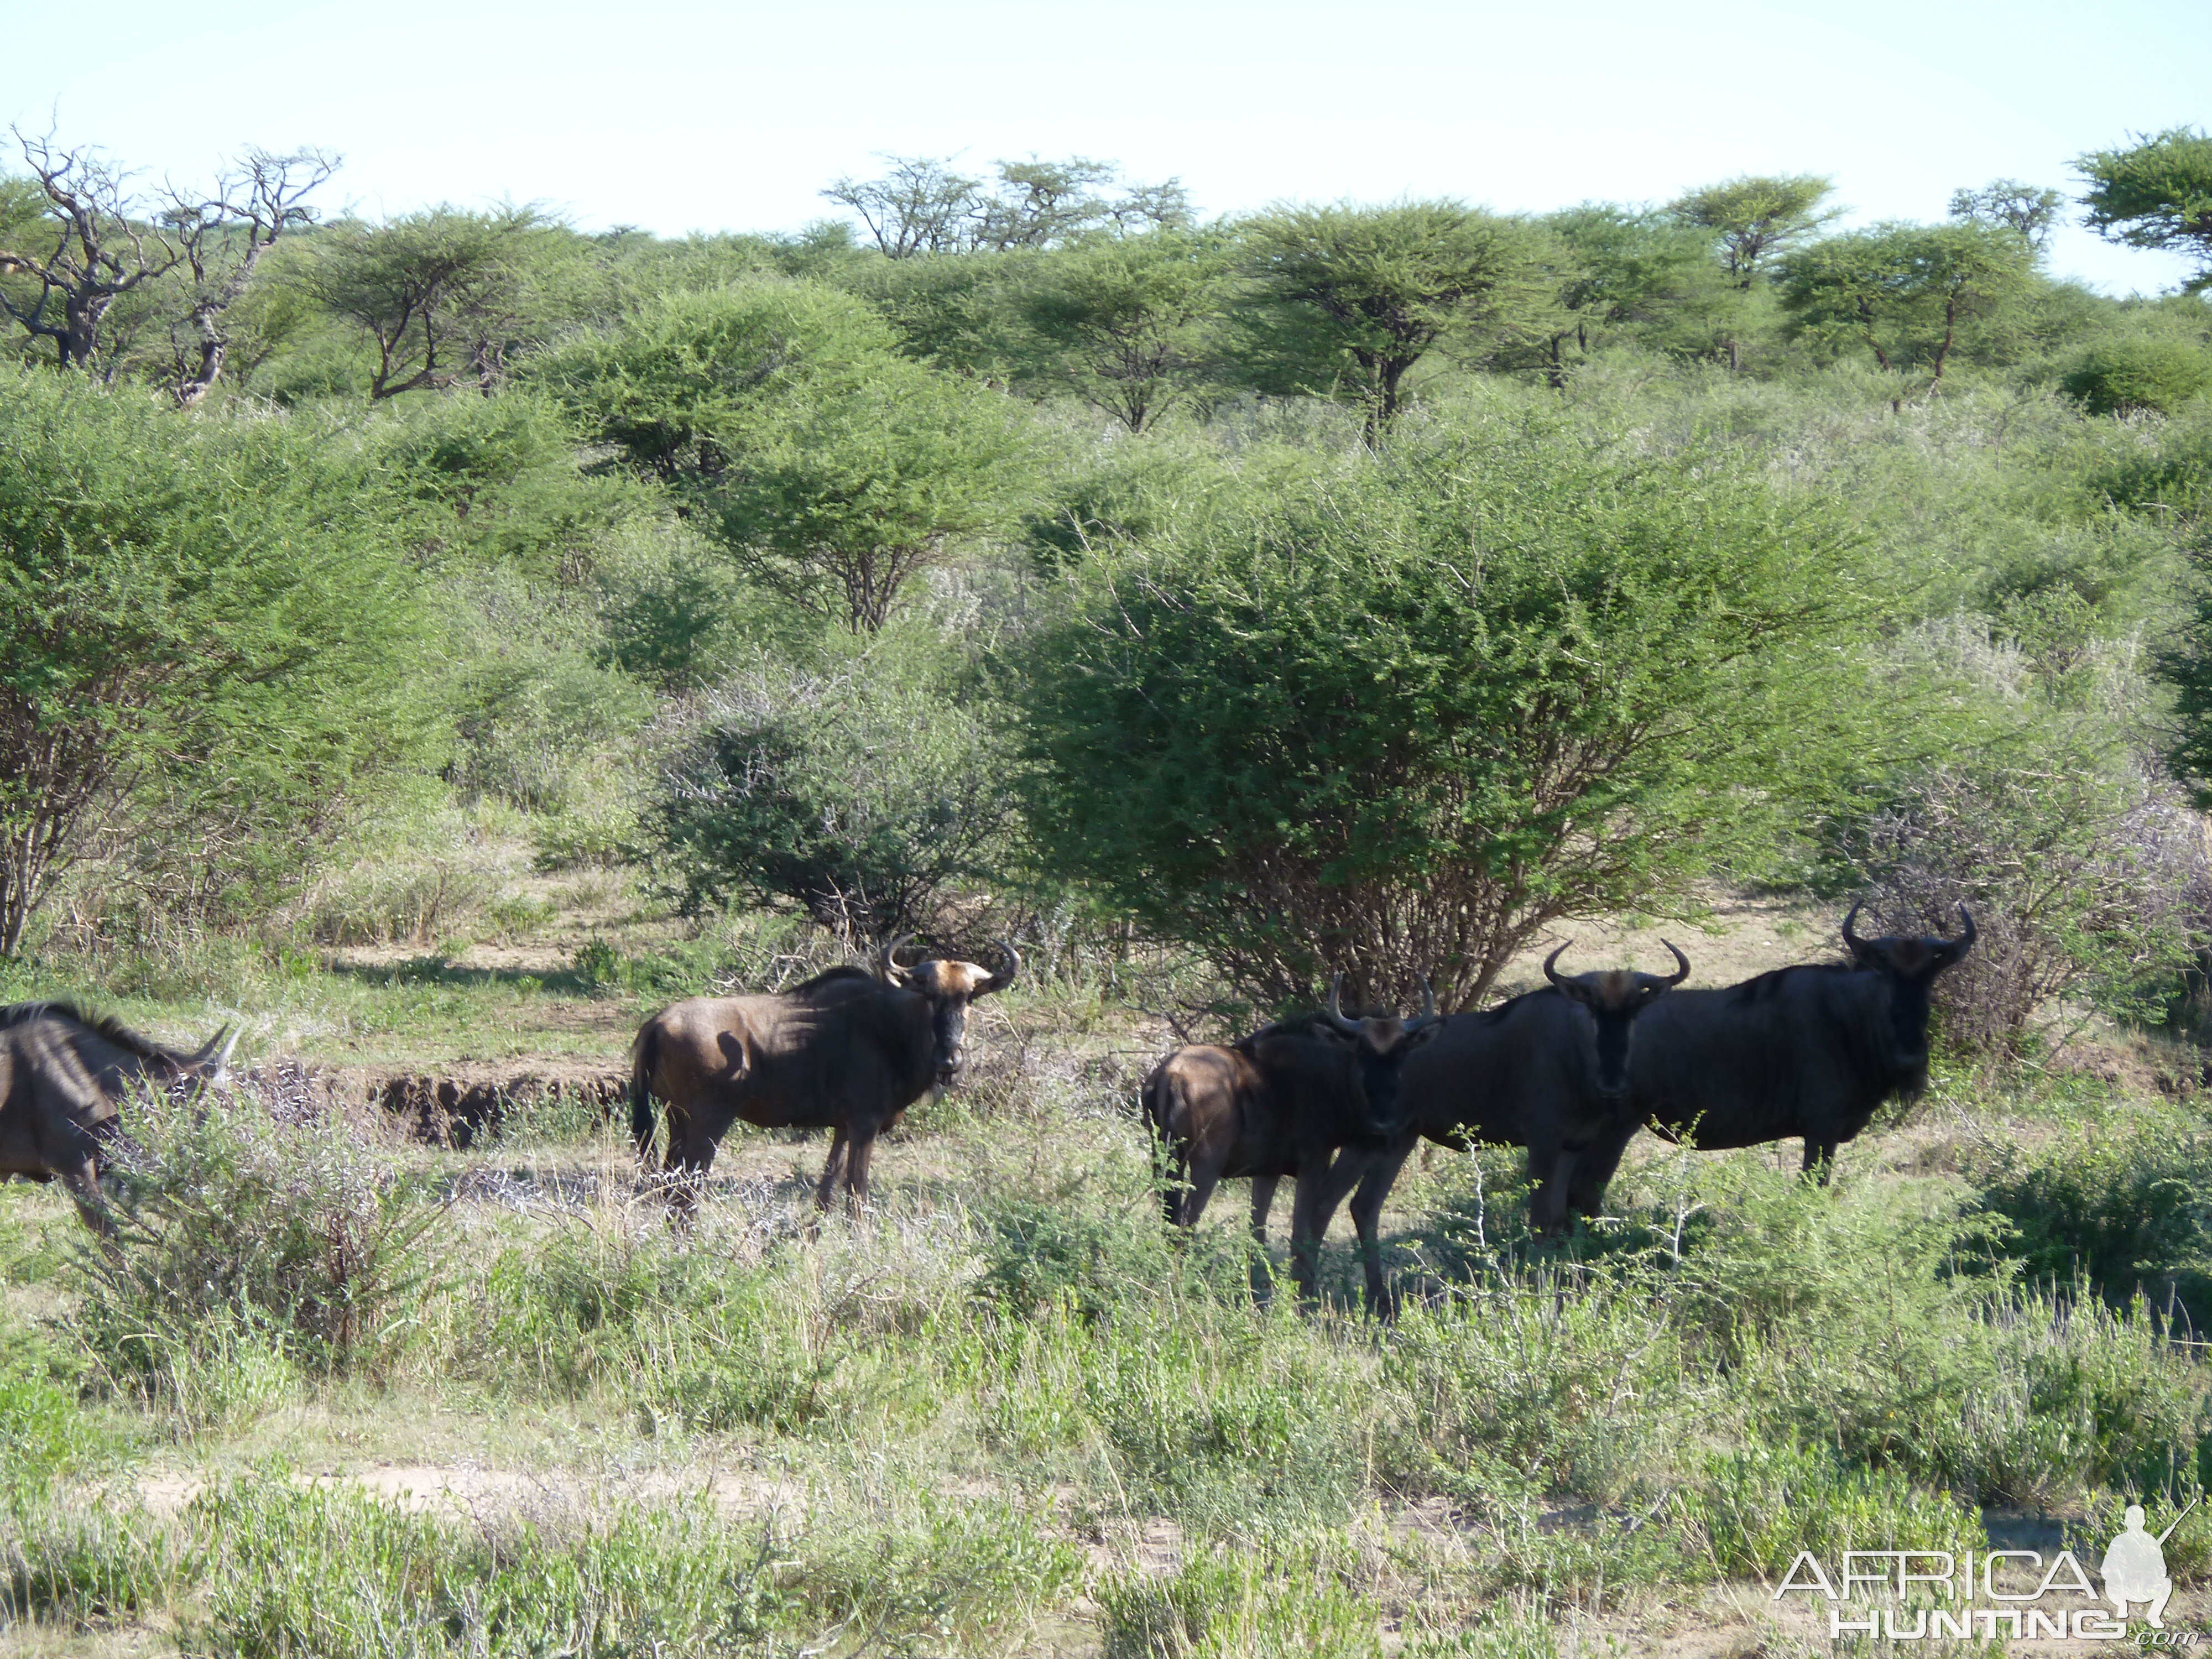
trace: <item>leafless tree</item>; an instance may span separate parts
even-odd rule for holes
[[[203,399],[222,374],[232,345],[225,317],[244,294],[264,254],[288,228],[313,223],[315,214],[303,198],[333,175],[342,161],[337,155],[312,148],[281,155],[257,149],[247,151],[236,171],[218,179],[212,196],[197,199],[172,188],[166,217],[173,227],[192,279],[192,300],[185,319],[172,332],[176,360],[170,389],[179,407],[190,407]]]
[[[1189,202],[1179,182],[1121,186],[1117,196],[1098,193],[1119,181],[1118,165],[1077,156],[1060,161],[999,161],[995,185],[953,172],[950,158],[884,156],[890,171],[876,180],[842,178],[821,193],[858,212],[885,255],[896,258],[921,255],[1054,246],[1082,231],[1109,225],[1126,230],[1150,225],[1181,225],[1189,219]]]
[[[30,278],[39,289],[36,301],[26,301],[0,287],[0,307],[33,337],[54,342],[60,368],[89,368],[100,348],[101,325],[117,300],[168,274],[185,260],[185,250],[161,228],[133,218],[130,176],[91,147],[57,150],[51,135],[36,138],[13,126],[11,131],[48,207],[40,243],[23,245],[28,250],[0,248],[0,275]],[[52,235],[50,252],[42,237]]]
[[[981,181],[954,173],[946,159],[886,156],[891,169],[884,178],[864,181],[845,176],[820,192],[827,198],[842,203],[860,215],[884,254],[896,259],[923,253],[960,252],[967,246],[968,220]]]

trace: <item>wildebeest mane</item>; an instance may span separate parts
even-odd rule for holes
[[[1553,987],[1544,986],[1520,994],[1487,1009],[1477,1011],[1476,1017],[1482,1024],[1493,1024],[1499,1023],[1516,1009],[1534,999],[1544,997],[1557,997],[1561,994]]]
[[[1766,971],[1727,988],[1737,1001],[1750,1003],[1769,999],[1778,994],[1785,979],[1792,974],[1835,974],[1857,971],[1850,963],[1799,963]]]
[[[142,1058],[178,1065],[188,1063],[191,1056],[149,1039],[112,1016],[91,1014],[69,1000],[25,1002],[0,1008],[0,1030],[50,1018],[72,1023]]]
[[[848,963],[833,967],[792,988],[783,994],[804,995],[830,984],[857,979],[872,983],[877,982],[875,975],[865,968]]]

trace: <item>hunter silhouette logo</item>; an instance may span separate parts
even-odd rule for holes
[[[2154,1539],[2145,1532],[2145,1510],[2139,1505],[2130,1505],[2124,1514],[2124,1531],[2112,1542],[2100,1566],[2109,1599],[2125,1620],[2130,1602],[2148,1603],[2147,1622],[2154,1628],[2163,1628],[2162,1614],[2174,1588],[2164,1565],[2163,1546],[2201,1498],[2201,1493],[2165,1531]]]
[[[2162,1549],[2202,1498],[2193,1499],[2166,1529],[2154,1536],[2147,1532],[2143,1506],[2130,1505],[2100,1565],[2107,1612],[2081,1561],[2068,1549],[2049,1559],[2035,1550],[1888,1550],[1845,1552],[1833,1577],[1811,1551],[1798,1553],[1773,1595],[1777,1601],[1793,1592],[1819,1595],[1829,1601],[1830,1637],[1859,1636],[1906,1642],[1936,1639],[2118,1640],[2127,1637],[2130,1607],[2142,1606],[2149,1628],[2164,1632],[2163,1615],[2174,1589]],[[2196,1644],[2199,1633],[2187,1632],[2140,1639],[2178,1646]],[[1866,1605],[1877,1595],[1917,1606]]]

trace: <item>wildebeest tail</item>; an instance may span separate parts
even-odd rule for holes
[[[641,1160],[650,1168],[653,1163],[653,1145],[657,1127],[651,1085],[652,1073],[657,1062],[658,1023],[649,1020],[641,1029],[634,1045],[630,1097],[632,1136]]]

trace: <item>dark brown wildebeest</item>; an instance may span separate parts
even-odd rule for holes
[[[1276,1023],[1231,1045],[1188,1045],[1168,1055],[1147,1079],[1141,1096],[1145,1113],[1174,1169],[1164,1200],[1168,1222],[1187,1228],[1196,1224],[1220,1179],[1249,1177],[1252,1183],[1252,1231],[1264,1251],[1267,1218],[1279,1180],[1296,1181],[1291,1229],[1293,1273],[1303,1300],[1314,1299],[1320,1229],[1315,1225],[1332,1158],[1344,1146],[1388,1138],[1395,1111],[1402,1066],[1440,1025],[1431,994],[1415,1019],[1375,1015],[1356,1019],[1341,1013],[1338,975],[1325,1013]],[[1253,1268],[1255,1297],[1266,1299],[1264,1259]]]
[[[1853,905],[1841,928],[1849,963],[1789,966],[1726,988],[1679,994],[1643,1023],[1629,1069],[1631,1115],[1591,1149],[1574,1177],[1578,1195],[1596,1205],[1636,1129],[1647,1122],[1668,1139],[1688,1139],[1702,1150],[1726,1150],[1802,1136],[1804,1171],[1826,1182],[1838,1147],[1861,1133],[1885,1100],[1915,1097],[1926,1085],[1930,992],[1935,978],[1967,955],[1978,935],[1972,916],[1961,903],[1960,935],[1859,937],[1853,927],[1863,902]]]
[[[865,1203],[874,1141],[927,1091],[956,1084],[965,1066],[964,1031],[969,1004],[1012,984],[1022,965],[1018,953],[1002,941],[1000,969],[937,957],[905,968],[896,960],[902,939],[884,947],[876,975],[854,965],[832,969],[785,993],[680,1001],[646,1021],[633,1048],[630,1121],[641,1158],[651,1167],[655,1098],[666,1103],[669,1131],[666,1169],[688,1178],[678,1197],[688,1204],[690,1186],[710,1169],[719,1142],[736,1120],[764,1127],[830,1127],[835,1133],[816,1200],[825,1211],[841,1179],[851,1208]]]
[[[1689,975],[1690,962],[1669,942],[1678,970],[1669,976],[1610,969],[1561,976],[1555,966],[1566,945],[1555,948],[1543,965],[1549,985],[1486,1010],[1449,1016],[1436,1037],[1406,1063],[1400,1094],[1396,1135],[1387,1143],[1340,1157],[1317,1201],[1316,1228],[1323,1228],[1346,1193],[1364,1256],[1368,1306],[1377,1312],[1388,1308],[1377,1232],[1381,1209],[1413,1146],[1424,1137],[1461,1150],[1479,1142],[1527,1146],[1532,1180],[1531,1227],[1553,1234],[1565,1227],[1571,1172],[1591,1146],[1608,1144],[1610,1129],[1630,1111],[1629,1066],[1641,1018]]]
[[[238,1037],[226,1027],[196,1053],[185,1054],[153,1042],[111,1018],[90,1016],[68,1002],[29,1002],[0,1008],[0,1176],[20,1175],[41,1182],[58,1178],[67,1186],[83,1220],[103,1236],[113,1231],[97,1184],[122,1097],[136,1085],[229,1086],[228,1060]]]

